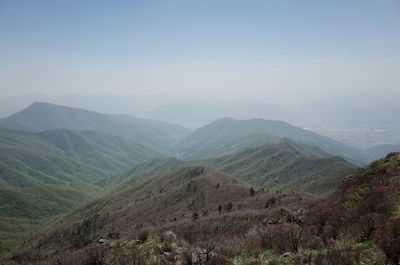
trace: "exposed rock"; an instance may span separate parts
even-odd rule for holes
[[[164,255],[168,257],[169,257],[173,254],[170,252],[163,252],[163,256]]]
[[[168,241],[176,241],[177,239],[177,237],[175,233],[171,231],[166,231],[164,234],[165,240]]]
[[[104,245],[109,243],[108,240],[102,238],[98,240],[98,244]]]
[[[278,221],[270,219],[266,219],[266,218],[262,221],[263,225],[273,225],[278,224]]]
[[[286,252],[280,256],[283,258],[286,258],[294,256],[295,255],[291,252]]]

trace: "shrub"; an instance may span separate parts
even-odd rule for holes
[[[192,220],[194,220],[194,221],[198,219],[199,219],[199,214],[195,212],[195,213],[192,214]]]
[[[233,263],[226,258],[222,256],[218,255],[214,255],[216,256],[212,256],[208,261],[203,264],[205,265],[233,265]]]
[[[90,247],[85,249],[86,256],[82,263],[82,265],[104,265],[107,254],[107,250],[106,248],[96,247]]]
[[[108,238],[113,239],[119,239],[120,237],[120,233],[115,231],[110,232],[108,234]]]
[[[396,216],[398,217],[393,218],[390,222],[383,226],[374,236],[374,240],[381,249],[385,254],[388,260],[393,264],[398,264],[400,261],[400,216]]]
[[[233,208],[233,204],[230,202],[225,205],[224,206],[224,210],[227,212],[231,212]]]
[[[138,234],[138,240],[142,243],[146,241],[148,239],[150,232],[148,229],[145,229],[141,230]]]

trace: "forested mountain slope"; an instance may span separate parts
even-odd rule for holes
[[[183,140],[176,148],[178,154],[178,158],[187,159],[185,160],[219,156],[229,154],[251,147],[257,147],[266,143],[271,143],[276,142],[285,137],[295,141],[315,146],[322,150],[331,154],[340,156],[355,163],[361,164],[367,161],[366,157],[361,150],[310,131],[308,131],[285,122],[259,119],[247,120],[236,120],[229,118],[222,118],[211,123],[196,130]]]
[[[125,172],[134,165],[162,155],[157,151],[116,136],[104,133],[91,131],[82,131],[58,130],[38,132],[23,132],[0,129],[0,239],[3,243],[0,247],[10,250],[17,242],[42,225],[51,217],[67,211],[76,207],[85,201],[94,197],[105,191],[103,184],[107,182],[112,182],[112,178]]]
[[[156,159],[136,166],[119,181],[123,183],[131,183],[138,180],[170,171],[183,166],[193,166],[197,165],[206,166],[236,177],[250,183],[271,189],[293,190],[299,192],[326,193],[335,190],[343,178],[357,171],[357,167],[339,157],[333,157],[315,147],[294,142],[286,138],[276,143],[267,144],[260,147],[251,148],[228,155],[217,158],[185,161],[174,158],[164,159]]]
[[[104,114],[92,111],[81,109],[68,107],[41,102],[35,102],[27,108],[8,117],[0,120],[0,127],[18,130],[33,131],[43,131],[59,129],[98,131],[111,134],[157,149],[166,153],[170,152],[173,147],[187,135],[191,131],[183,127],[165,122],[138,118],[128,115]]]

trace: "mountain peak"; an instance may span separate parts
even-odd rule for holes
[[[223,117],[219,119],[218,119],[211,123],[213,123],[216,122],[214,123],[227,122],[235,121],[237,120],[231,117]]]
[[[85,109],[78,108],[65,106],[51,103],[48,102],[36,101],[29,106],[16,114],[23,112],[25,112],[35,110],[43,110],[48,111],[57,110],[61,110],[74,112],[78,111],[95,113],[97,112],[87,110]]]
[[[58,105],[46,102],[34,102],[29,107],[6,118],[0,120],[0,127],[9,129],[36,132],[48,131],[62,129],[84,131],[96,131],[114,135],[138,143],[143,143],[148,144],[153,150],[161,150],[169,152],[174,144],[179,141],[189,133],[189,130],[180,126],[159,121],[143,119],[127,115],[105,114],[78,108]]]
[[[36,101],[32,103],[28,108],[40,106],[50,106],[50,105],[54,106],[58,106],[60,105],[53,104],[48,102]]]
[[[53,104],[46,102],[42,102],[36,101],[34,102],[26,108],[8,117],[15,117],[17,116],[31,114],[29,115],[36,114],[41,114],[44,112],[48,112],[52,110],[54,108],[60,108],[63,106]]]

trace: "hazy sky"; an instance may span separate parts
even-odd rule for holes
[[[400,0],[314,0],[273,1],[231,0],[98,1],[68,0],[31,1],[0,0],[0,98],[26,93],[41,92],[54,94],[111,92],[120,93],[199,95],[208,95],[276,100],[287,98],[298,100],[309,98],[314,99],[347,95],[383,94],[389,97],[398,96],[400,89]]]

